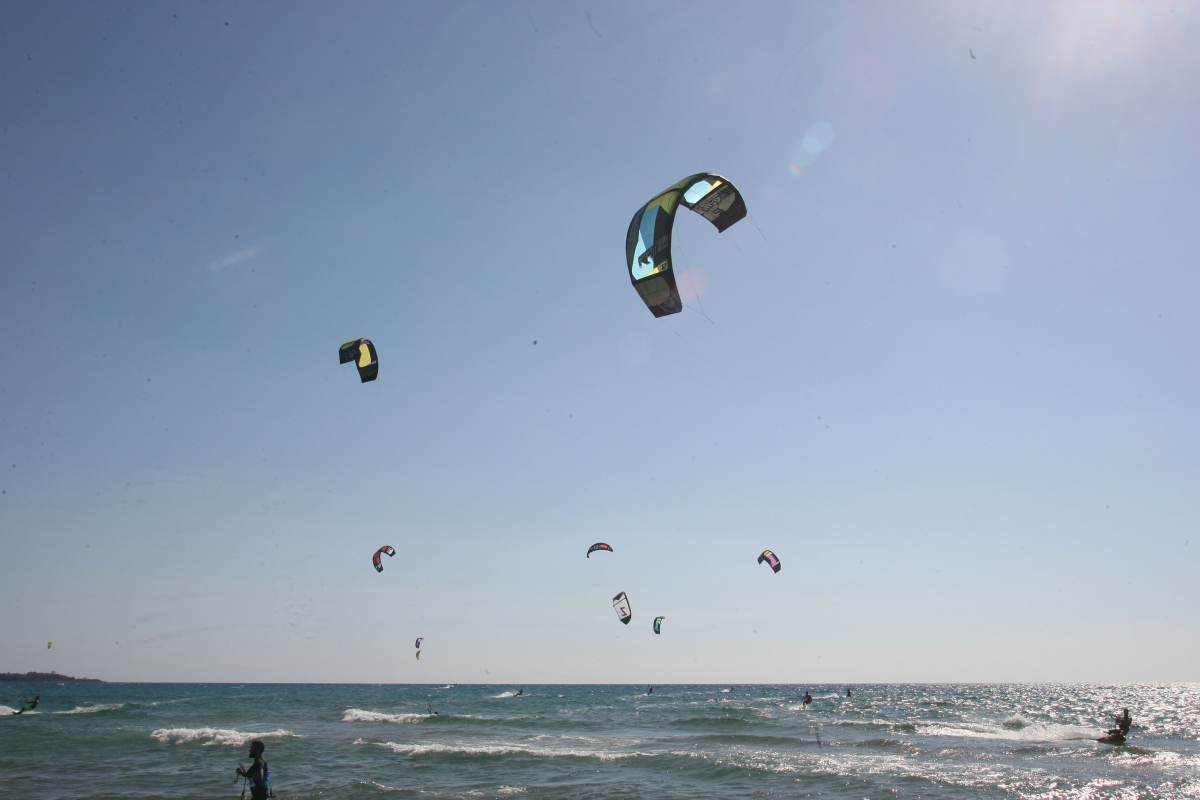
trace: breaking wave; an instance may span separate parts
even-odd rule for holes
[[[348,709],[343,713],[342,720],[348,722],[385,722],[397,724],[414,724],[429,718],[430,714],[390,714],[359,709]]]
[[[178,745],[204,739],[203,745],[242,746],[254,739],[294,737],[291,732],[282,729],[268,732],[243,732],[229,729],[205,728],[181,728],[159,729],[152,732],[151,736],[160,742]]]

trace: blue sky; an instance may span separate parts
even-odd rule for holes
[[[1198,277],[1200,8],[1194,3],[703,3],[3,4],[0,12],[0,488],[0,670],[44,669],[111,680],[481,682],[1193,681],[1200,679]],[[686,211],[674,230],[685,312],[654,320],[629,283],[623,256],[628,219],[657,191],[702,170],[724,174],[741,189],[751,216],[722,234]],[[336,349],[362,336],[379,348],[380,379],[364,386]],[[610,604],[618,590],[629,594],[634,622],[621,626]],[[377,575],[369,558],[384,543],[398,550]],[[779,575],[754,560],[767,547],[783,560]],[[583,556],[595,540],[616,551]]]

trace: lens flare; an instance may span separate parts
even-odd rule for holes
[[[828,121],[822,120],[811,124],[801,139],[792,148],[790,154],[790,161],[787,168],[792,175],[799,176],[804,168],[816,162],[820,157],[832,144],[835,138],[834,126]]]

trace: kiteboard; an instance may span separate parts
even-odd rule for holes
[[[1118,731],[1110,731],[1106,736],[1097,738],[1096,741],[1107,744],[1118,745],[1122,745],[1126,744],[1126,737]]]

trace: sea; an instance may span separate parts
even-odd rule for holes
[[[0,687],[0,796],[16,798],[239,798],[245,786],[234,771],[256,737],[264,742],[274,791],[278,798],[583,798],[599,800],[734,798],[1179,798],[1200,798],[1200,685],[1033,685],[1027,684],[731,685],[610,685],[351,685],[10,683]],[[1126,746],[1096,742],[1110,726],[1107,715],[1128,706],[1134,721]],[[37,711],[15,715],[20,699],[42,696]]]

